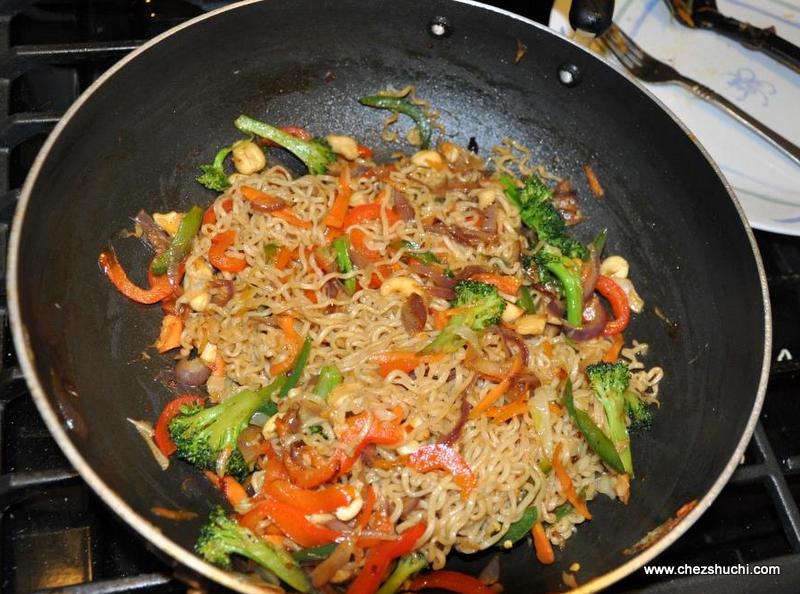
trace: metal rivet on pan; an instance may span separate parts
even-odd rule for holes
[[[446,38],[452,33],[452,27],[448,19],[443,16],[436,16],[429,22],[428,29],[429,33],[435,38]]]
[[[558,74],[559,80],[564,86],[571,87],[577,86],[581,81],[582,75],[578,66],[569,63],[567,64],[562,64],[558,69]]]

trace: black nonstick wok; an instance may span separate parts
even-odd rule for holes
[[[201,17],[152,41],[114,66],[71,108],[46,143],[24,187],[13,230],[10,253],[9,300],[17,349],[38,408],[68,457],[95,491],[138,532],[175,562],[228,587],[244,591],[252,586],[199,560],[190,552],[203,515],[221,499],[198,471],[178,461],[163,473],[126,418],[154,420],[170,394],[154,377],[171,363],[167,357],[140,355],[156,336],[160,311],[130,302],[115,291],[97,268],[97,254],[112,241],[130,271],[142,269],[147,254],[138,241],[117,235],[141,207],[148,211],[184,210],[214,197],[193,181],[199,166],[238,135],[231,122],[243,112],[279,125],[301,125],[320,135],[331,132],[351,134],[386,158],[395,149],[379,139],[383,114],[358,105],[357,98],[388,86],[411,84],[440,111],[450,141],[463,144],[475,136],[482,154],[506,136],[533,146],[538,161],[576,184],[587,220],[574,230],[586,241],[607,226],[608,252],[626,255],[646,306],[625,335],[651,343],[647,363],[665,367],[661,404],[651,430],[634,436],[635,478],[627,507],[602,497],[592,503],[593,520],[581,526],[553,566],[542,566],[526,544],[501,555],[501,578],[507,593],[563,590],[562,571],[578,561],[577,579],[586,593],[607,586],[652,559],[680,536],[712,502],[740,460],[762,404],[769,356],[770,320],[764,275],[753,237],[726,182],[693,137],[646,90],[586,51],[527,20],[477,4],[451,1],[296,0],[244,3]],[[694,499],[699,501],[693,511],[650,547],[632,555],[623,552]],[[494,551],[468,557],[453,555],[451,565],[476,574]],[[591,196],[581,171],[588,162],[606,189],[603,200]],[[152,513],[153,507],[198,511],[198,520],[174,521]],[[268,157],[302,171],[290,155],[274,151]],[[515,63],[518,42],[528,47],[523,59]]]

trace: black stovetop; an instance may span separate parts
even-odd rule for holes
[[[105,507],[66,461],[38,415],[16,361],[6,315],[5,258],[9,227],[21,184],[45,138],[63,112],[87,86],[110,65],[141,42],[186,19],[225,3],[199,0],[0,0],[0,347],[0,562],[3,592],[24,594],[47,591],[82,592],[142,592],[164,594],[187,589],[124,523]],[[742,466],[706,514],[657,561],[666,564],[717,564],[728,566],[740,563],[780,564],[781,578],[728,577],[668,579],[636,573],[613,588],[612,592],[795,592],[800,584],[800,362],[800,239],[761,232],[755,233],[765,262],[774,314],[774,360],[764,411]],[[493,3],[543,21],[549,9],[548,2],[497,2]]]

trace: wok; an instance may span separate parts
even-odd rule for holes
[[[26,181],[14,224],[10,252],[9,299],[16,346],[37,406],[68,458],[102,499],[165,556],[220,584],[245,592],[251,586],[199,560],[190,552],[202,517],[220,498],[198,471],[178,461],[163,473],[126,419],[154,419],[170,395],[154,377],[171,363],[167,357],[142,358],[141,353],[156,335],[160,311],[131,303],[115,291],[97,268],[97,255],[113,239],[123,263],[143,262],[147,256],[138,241],[117,236],[137,211],[183,210],[214,197],[193,181],[199,166],[236,135],[231,122],[242,112],[282,125],[301,125],[320,135],[331,132],[352,134],[386,158],[393,149],[380,140],[382,115],[359,105],[355,99],[390,85],[412,84],[439,110],[450,141],[463,144],[475,136],[482,154],[507,135],[534,147],[537,161],[577,184],[588,220],[575,230],[584,240],[608,227],[608,253],[625,254],[647,306],[625,335],[651,343],[647,362],[665,367],[661,406],[650,431],[634,436],[635,480],[627,507],[599,497],[592,505],[594,519],[580,528],[552,567],[538,564],[529,545],[503,554],[501,576],[507,592],[562,590],[561,571],[577,560],[580,591],[595,591],[632,572],[674,542],[712,502],[743,455],[763,399],[769,358],[770,320],[764,273],[752,235],[721,173],[685,128],[639,85],[578,46],[525,19],[474,3],[447,1],[296,0],[247,3],[229,7],[187,23],[134,51],[97,81],[68,112],[48,140]],[[699,505],[662,539],[636,555],[622,552],[696,498]],[[580,171],[589,162],[607,191],[603,200],[592,198]],[[176,522],[151,513],[154,506],[200,512],[200,520]],[[451,565],[476,573],[489,557],[453,555]],[[445,36],[431,35],[430,23],[444,16]],[[269,156],[301,171],[291,156],[276,152]],[[528,47],[522,61],[514,63],[518,40]]]

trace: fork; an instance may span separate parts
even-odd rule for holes
[[[602,48],[609,50],[629,72],[642,81],[653,83],[673,83],[682,86],[701,98],[709,102],[744,124],[791,158],[796,164],[800,165],[800,148],[784,137],[758,120],[712,89],[682,74],[669,65],[645,53],[623,30],[613,23],[604,34],[596,38]]]

